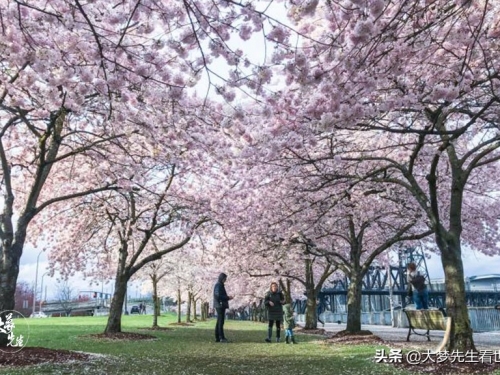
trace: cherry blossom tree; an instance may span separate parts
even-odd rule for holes
[[[65,274],[80,271],[90,276],[100,268],[115,270],[115,289],[111,304],[106,333],[121,332],[121,316],[128,281],[142,268],[173,251],[184,247],[188,247],[193,235],[199,231],[201,226],[209,221],[209,210],[188,181],[194,182],[194,176],[167,162],[162,163],[156,158],[143,158],[142,163],[143,170],[137,169],[138,175],[130,179],[127,188],[117,193],[95,194],[91,201],[78,205],[71,211],[66,212],[70,217],[68,225],[81,235],[76,239],[69,232],[64,236],[60,236],[57,249],[51,256],[51,264]]]
[[[152,295],[153,299],[153,318],[152,329],[159,329],[158,322],[158,317],[160,314],[160,298],[158,292],[158,286],[162,279],[171,271],[171,267],[165,260],[165,258],[160,258],[159,260],[150,263],[143,268],[142,272],[147,274],[147,276],[151,282],[153,291]],[[154,248],[155,252],[159,252],[160,250],[154,240],[152,240],[152,244]]]
[[[291,279],[300,283],[305,288],[306,301],[305,322],[304,329],[317,329],[318,314],[317,301],[319,293],[323,287],[328,285],[330,277],[332,277],[338,268],[322,254],[314,251],[315,244],[311,239],[306,237],[303,233],[295,233],[290,239],[290,243],[298,245],[303,248],[299,250],[303,252],[302,263],[297,265],[304,268],[302,272],[297,272],[297,270],[289,269],[285,270],[283,274],[287,279]]]
[[[297,82],[285,90],[278,108],[286,111],[286,119],[300,129],[313,128],[318,134],[350,132],[351,136],[334,146],[340,160],[358,164],[358,178],[405,189],[407,196],[419,206],[434,234],[446,277],[447,311],[453,322],[452,334],[448,349],[468,350],[474,347],[465,298],[464,272],[461,256],[463,241],[490,254],[498,254],[498,201],[495,194],[498,164],[498,71],[499,5],[488,1],[481,2],[432,0],[423,2],[369,1],[355,0],[342,2],[332,1],[307,11],[317,13],[313,18],[301,12],[305,7],[296,6],[296,18],[307,35],[318,36],[316,41],[306,40],[301,51],[287,66],[287,82]],[[341,174],[346,165],[340,162],[336,173]]]
[[[213,261],[211,250],[216,250],[207,245],[205,248],[205,241],[197,237],[192,240],[192,246],[189,250],[184,248],[165,256],[164,261],[171,265],[171,270],[162,280],[159,285],[162,295],[168,295],[175,296],[178,303],[178,323],[181,323],[181,306],[184,301],[188,302],[191,293],[195,292],[194,300],[202,302],[202,306],[212,299],[213,286],[220,270],[217,269],[217,263]],[[186,315],[186,321],[190,320],[191,313]],[[210,237],[208,236],[207,242],[210,242]],[[193,303],[193,310],[196,308]]]
[[[309,242],[304,242],[304,235],[299,235],[298,229],[308,227],[311,218],[305,205],[297,205],[297,185],[292,176],[287,176],[285,168],[280,172],[278,167],[262,169],[253,164],[252,170],[243,173],[247,178],[241,181],[241,188],[236,188],[225,197],[232,203],[231,212],[223,215],[230,218],[224,221],[225,237],[224,246],[227,251],[220,256],[229,258],[229,268],[238,270],[238,277],[246,281],[242,283],[248,291],[242,293],[249,296],[249,303],[253,299],[262,300],[270,281],[279,281],[288,299],[300,299],[307,298],[306,317],[306,329],[313,329],[317,327],[317,295],[335,270],[322,254],[313,255],[308,251]],[[266,176],[264,184],[257,176]],[[299,201],[303,202],[303,196]]]
[[[49,243],[55,234],[44,230],[44,223],[52,218],[52,205],[102,191],[121,189],[120,180],[109,179],[106,168],[118,169],[131,156],[122,142],[135,133],[150,139],[151,144],[164,142],[181,143],[180,147],[189,146],[192,138],[176,126],[184,113],[199,111],[199,106],[183,99],[204,73],[208,78],[210,88],[217,85],[211,78],[217,75],[210,65],[220,57],[233,67],[230,77],[222,77],[222,82],[233,81],[234,87],[246,85],[255,89],[270,77],[266,75],[257,76],[259,70],[240,50],[231,48],[228,42],[233,34],[245,40],[254,32],[265,30],[265,16],[252,6],[222,1],[208,3],[201,1],[167,2],[126,0],[116,4],[101,0],[88,2],[62,0],[9,1],[0,4],[1,59],[0,76],[0,159],[3,200],[0,224],[2,244],[0,262],[0,310],[13,309],[15,288],[19,267],[19,262],[28,233],[32,242]],[[234,100],[234,88],[216,87],[225,100]],[[266,40],[278,42],[287,36],[276,32],[265,32]],[[169,129],[158,135],[158,124]],[[245,66],[250,71],[243,73]]]
[[[314,254],[320,254],[327,257],[329,263],[339,268],[348,279],[347,294],[347,322],[346,331],[353,333],[361,331],[361,313],[362,281],[372,265],[376,263],[382,264],[387,263],[387,252],[393,245],[405,241],[414,241],[429,236],[433,232],[423,227],[411,214],[410,210],[397,211],[387,200],[378,199],[378,203],[364,197],[357,197],[355,204],[351,199],[347,202],[359,207],[343,207],[343,214],[336,210],[336,214],[329,217],[336,217],[334,226],[326,227],[319,222],[315,232],[320,233],[321,243],[330,243],[329,247],[313,247],[310,251]],[[364,214],[372,209],[377,212],[371,216]]]
[[[239,260],[249,273],[254,266],[253,276],[282,275],[300,282],[305,288],[307,298],[306,323],[307,328],[316,328],[316,301],[318,293],[326,281],[338,267],[349,277],[348,308],[348,331],[355,332],[361,330],[361,282],[372,263],[398,242],[422,239],[432,233],[427,226],[417,205],[409,203],[404,189],[387,191],[372,183],[360,183],[357,174],[361,171],[357,163],[343,163],[341,172],[336,170],[338,162],[330,147],[335,142],[329,138],[313,142],[296,134],[294,142],[283,142],[284,146],[275,158],[270,160],[267,153],[257,156],[264,158],[263,166],[252,165],[251,176],[267,175],[265,183],[259,182],[251,189],[243,189],[234,195],[252,203],[242,211],[239,224],[232,226],[242,228],[236,238],[245,238],[246,245],[255,249],[252,253],[240,256]],[[298,232],[286,234],[291,228],[295,228]],[[300,244],[299,248],[293,248],[292,243]]]

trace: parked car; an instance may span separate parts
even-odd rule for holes
[[[130,313],[133,314],[140,314],[140,310],[139,306],[132,306],[131,311]]]
[[[31,314],[30,317],[31,318],[48,318],[48,314],[47,316],[44,312],[39,311],[41,312],[36,312]]]

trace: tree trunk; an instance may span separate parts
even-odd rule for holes
[[[285,282],[280,278],[279,281],[280,287],[283,292],[284,296],[285,294],[285,299],[286,303],[291,303],[292,301],[292,293],[290,289],[291,285],[290,279],[287,278]]]
[[[156,313],[158,317],[161,316],[161,298],[159,297],[157,297],[157,300],[155,308],[156,308]]]
[[[461,252],[460,240],[448,233],[448,239],[436,240],[441,251],[441,258],[445,276],[446,304],[446,310],[447,316],[452,318],[452,326],[449,343],[447,349],[449,351],[457,350],[461,352],[466,352],[469,350],[476,350],[473,338],[473,332],[469,317],[466,299],[464,273]]]
[[[191,292],[188,292],[187,304],[186,315],[186,323],[189,323],[191,320],[191,308],[192,296]]]
[[[115,284],[115,288],[111,303],[107,324],[104,333],[108,334],[117,333],[121,332],[121,320],[124,302],[126,297],[128,277],[122,275],[116,277]]]
[[[307,298],[306,304],[305,319],[305,324],[304,329],[317,329],[317,306],[316,295],[313,288],[312,292],[311,290],[306,292]]]
[[[181,324],[181,302],[182,304],[181,297],[181,292],[180,288],[178,288],[177,293],[177,323]]]
[[[193,296],[192,302],[193,310],[193,317],[194,319],[192,320],[196,321],[197,319],[197,301],[195,297]]]
[[[291,283],[290,279],[287,278],[285,283],[283,282],[281,278],[279,280],[280,287],[284,293],[286,303],[292,303],[291,292]]]
[[[257,311],[257,307],[256,302],[253,302],[251,306],[250,312],[251,314],[251,320],[253,321],[257,321],[257,315],[258,317]]]
[[[18,275],[19,273],[19,263],[23,246],[17,242],[12,247],[5,246],[5,240],[0,246],[0,312],[11,310],[14,310],[15,306],[15,293]],[[7,335],[0,335],[0,347],[7,346],[8,342]]]
[[[44,152],[43,158],[39,156],[34,165],[36,173],[32,182],[26,181],[27,185],[31,186],[27,201],[20,203],[24,208],[21,214],[14,215],[14,201],[15,197],[12,188],[11,165],[5,153],[4,146],[0,141],[1,166],[0,170],[2,174],[3,186],[2,212],[0,218],[0,312],[11,310],[15,309],[15,292],[19,270],[19,265],[25,242],[28,225],[36,214],[37,201],[56,159],[61,142],[61,134],[63,130],[66,112],[62,107],[47,125],[47,130],[39,140],[36,150],[37,154]],[[6,336],[0,334],[0,347],[8,345],[8,341]],[[12,221],[14,216],[19,217],[15,226]],[[36,297],[36,289],[34,292]]]
[[[314,278],[312,265],[312,261],[309,259],[305,259],[305,279],[306,295],[307,299],[306,303],[305,320],[305,329],[317,329],[317,296],[316,289],[314,283]]]
[[[204,321],[205,321],[207,317],[206,313],[205,309],[206,311],[206,304],[207,303],[203,302],[201,304],[201,320]]]
[[[157,292],[158,280],[155,274],[154,273],[151,277],[153,286],[153,301],[154,305],[153,320],[152,328],[158,328],[158,326],[159,304]]]
[[[359,272],[353,271],[350,277],[350,282],[348,287],[347,296],[347,321],[346,330],[350,333],[356,333],[361,331],[361,311],[362,289],[362,276]]]

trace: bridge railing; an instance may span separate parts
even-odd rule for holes
[[[472,328],[474,332],[479,332],[500,331],[500,309],[493,307],[469,307],[468,310]],[[361,312],[361,323],[371,325],[392,325],[390,311],[382,311],[378,312]],[[336,323],[345,324],[347,321],[347,313],[333,313],[328,311],[320,314],[320,319],[326,323]],[[408,322],[406,316],[401,309],[394,311],[394,327],[403,328],[408,328]],[[296,319],[300,322],[304,322],[305,318],[304,314],[299,314]]]
[[[474,331],[478,332],[495,331],[500,331],[500,311],[498,308],[490,307],[468,307],[469,317],[471,321],[471,325]]]
[[[97,300],[92,300],[88,301],[80,301],[64,303],[65,304],[56,302],[44,304],[41,310],[46,313],[58,312],[63,311],[67,309],[70,309],[74,311],[83,310],[90,310],[95,309],[99,307],[108,307],[103,301]]]

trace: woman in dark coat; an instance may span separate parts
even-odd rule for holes
[[[278,285],[276,282],[272,282],[270,286],[270,290],[265,295],[264,303],[268,311],[268,335],[265,341],[269,343],[271,342],[273,324],[276,322],[276,342],[280,342],[280,333],[281,323],[283,320],[283,310],[282,305],[285,304],[285,299],[282,292],[278,290]]]

